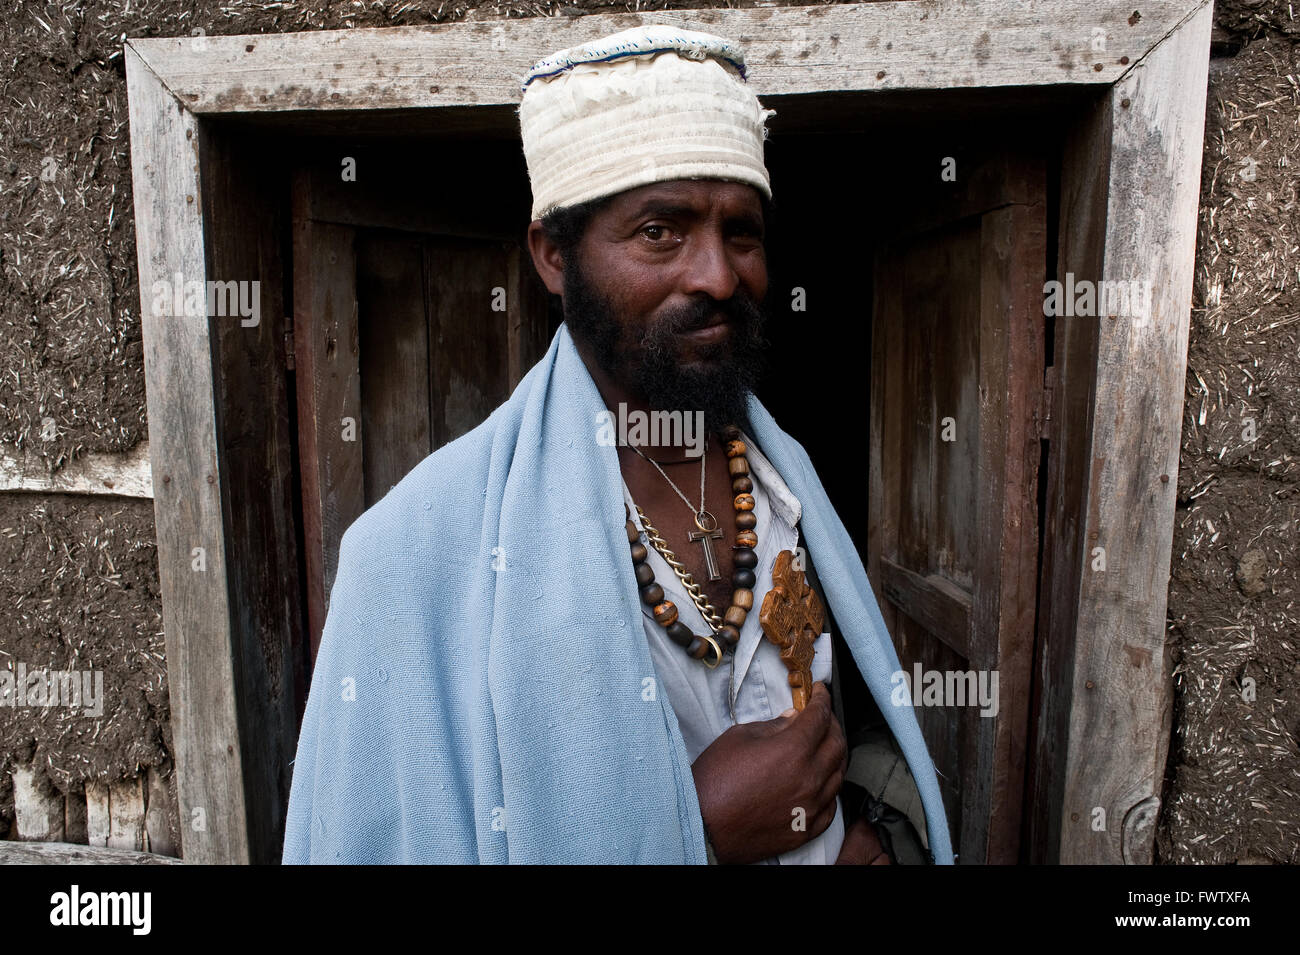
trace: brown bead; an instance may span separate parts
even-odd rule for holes
[[[646,562],[648,558],[648,550],[645,545],[638,541],[632,543],[630,550],[633,562],[638,564]]]
[[[655,581],[653,569],[647,563],[641,563],[634,566],[638,587],[643,587]]]
[[[719,635],[724,639],[728,646],[734,647],[738,642],[740,637],[740,631],[738,627],[730,624],[723,624],[719,629]]]
[[[747,476],[733,478],[732,485],[733,493],[738,494],[751,492],[753,488],[752,480]]]
[[[723,428],[721,432],[723,438],[728,441],[740,440],[742,435],[740,429],[734,425],[728,425]]]
[[[752,511],[755,506],[755,500],[751,494],[745,493],[736,495],[733,501],[733,507],[737,512]]]
[[[691,642],[687,645],[686,650],[687,654],[692,658],[698,660],[704,658],[709,650],[709,645],[703,640],[697,636],[693,636]]]
[[[664,601],[653,607],[653,615],[656,622],[666,627],[676,621],[678,617],[678,612],[676,606],[670,601]]]
[[[741,530],[747,530],[755,528],[757,523],[757,517],[751,510],[744,512],[737,512],[735,515],[735,526]]]
[[[747,475],[750,473],[747,461],[744,457],[737,457],[729,459],[728,463],[729,473],[733,478]]]
[[[738,532],[736,536],[736,545],[741,547],[756,548],[758,543],[757,534],[753,531],[748,530]]]
[[[753,549],[746,547],[733,547],[733,563],[735,567],[740,568],[752,569],[757,566],[757,555]]]
[[[625,527],[629,543],[634,543],[638,541],[639,537],[639,532],[632,521],[628,520],[625,525]]]
[[[677,644],[684,647],[690,645],[694,637],[689,628],[679,621],[676,621],[666,627],[666,634]]]
[[[644,604],[652,607],[661,603],[664,599],[664,591],[661,585],[654,581],[645,585],[640,588],[640,596]]]
[[[732,440],[727,443],[726,448],[726,454],[728,458],[733,458],[746,454],[747,448],[743,441],[737,440]]]
[[[733,606],[741,608],[747,612],[752,609],[754,600],[753,591],[748,589],[737,589],[733,592],[732,603]]]
[[[742,626],[747,616],[747,610],[737,606],[730,606],[724,615],[724,622],[732,625],[738,628]]]

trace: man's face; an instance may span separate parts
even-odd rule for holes
[[[577,340],[588,345],[596,361],[607,374],[654,409],[704,412],[706,426],[715,430],[728,423],[746,424],[746,396],[760,377],[766,344],[761,332],[768,316],[766,259],[763,244],[764,226],[758,191],[745,184],[708,180],[686,180],[651,184],[621,194],[592,218],[577,255],[564,263],[564,319]]]

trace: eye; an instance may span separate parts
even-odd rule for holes
[[[672,239],[677,238],[676,233],[672,226],[665,225],[661,222],[652,222],[646,225],[641,226],[641,233],[651,245],[666,248],[672,244]]]

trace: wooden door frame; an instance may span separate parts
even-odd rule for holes
[[[1060,168],[1059,278],[1154,281],[1150,322],[1069,319],[1056,323],[1042,594],[1026,833],[1038,862],[1149,862],[1167,752],[1172,694],[1164,640],[1193,271],[1211,21],[1211,0],[1105,1],[1083,8],[1071,0],[965,2],[941,0],[481,21],[430,26],[287,34],[126,39],[123,49],[127,73],[137,248],[159,563],[184,859],[201,862],[273,861],[279,856],[285,788],[297,734],[292,699],[302,694],[297,552],[292,536],[291,437],[285,422],[284,266],[276,246],[268,182],[231,148],[228,119],[284,128],[357,129],[363,125],[469,129],[489,115],[499,133],[519,102],[518,78],[538,59],[560,48],[641,24],[662,23],[726,35],[744,44],[754,90],[776,110],[775,134],[829,103],[850,118],[898,93],[980,91],[994,97],[1031,92],[1077,106],[1080,87],[1095,92],[1074,128]],[[248,329],[232,318],[154,316],[152,288],[180,273],[187,282],[231,277],[262,282],[262,326]],[[261,390],[262,417],[251,421],[238,393],[251,384]],[[1094,547],[1108,551],[1105,572],[1090,569]],[[194,548],[204,547],[204,570],[195,569]]]

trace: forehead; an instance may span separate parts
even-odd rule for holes
[[[612,218],[629,218],[664,210],[704,217],[716,210],[724,214],[749,213],[761,213],[762,196],[754,186],[744,183],[705,179],[701,180],[677,180],[654,183],[626,191],[615,196],[605,211]]]

